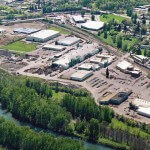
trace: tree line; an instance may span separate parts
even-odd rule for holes
[[[0,117],[0,144],[10,149],[21,150],[19,149],[26,150],[67,150],[85,150],[85,149],[82,142],[79,142],[75,140],[67,138],[56,138],[53,136],[47,133],[40,132],[36,132],[32,130],[28,127],[23,127],[17,126],[12,123],[5,120],[4,118]]]

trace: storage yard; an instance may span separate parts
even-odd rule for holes
[[[64,83],[79,85],[87,89],[93,95],[95,99],[97,104],[108,105],[114,109],[117,113],[142,121],[150,122],[146,117],[150,117],[148,105],[150,101],[150,80],[147,75],[134,61],[130,55],[126,55],[119,57],[115,53],[111,53],[110,49],[107,49],[101,45],[95,40],[91,40],[85,36],[79,36],[70,32],[64,34],[58,31],[54,30],[45,24],[41,22],[41,29],[37,23],[33,22],[34,23],[22,23],[9,26],[0,27],[6,31],[1,33],[1,35],[12,38],[13,42],[0,43],[2,47],[1,48],[0,55],[1,59],[0,63],[0,67],[7,71],[28,76],[39,77],[47,80],[58,81]],[[27,45],[28,44],[35,44],[36,46],[34,50],[30,51],[25,51],[23,55],[18,55],[15,50],[12,53],[11,48],[7,50],[5,46],[7,46],[14,43],[16,38],[19,39],[16,41]],[[101,22],[98,23],[90,21],[85,17],[84,21],[81,16],[70,16],[75,23],[81,27],[85,24],[84,28],[88,29],[88,25],[94,24],[90,30],[98,30],[103,27],[103,23]],[[136,110],[130,109],[130,105],[136,98],[145,100],[144,107],[141,103]],[[137,55],[138,56],[134,56],[135,60],[147,63],[149,62],[149,58],[142,57]]]

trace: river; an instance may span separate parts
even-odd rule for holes
[[[0,116],[4,117],[6,120],[10,121],[19,126],[24,126],[22,125],[28,126],[26,125],[30,126],[30,128],[34,129],[36,131],[43,131],[53,135],[57,137],[66,137],[65,135],[61,135],[61,134],[48,130],[44,130],[40,128],[37,128],[29,124],[25,123],[23,123],[12,117],[12,114],[6,111],[7,110],[2,110],[0,106]],[[93,144],[86,141],[83,141],[84,142],[84,146],[87,148],[94,150],[112,150],[111,148],[98,144]],[[72,139],[75,139],[79,141],[81,141],[79,138],[72,137],[74,138]],[[72,138],[71,136],[70,138]]]

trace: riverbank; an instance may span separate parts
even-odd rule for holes
[[[28,124],[30,123],[20,121],[14,117],[13,117],[11,113],[6,110],[3,110],[0,106],[0,116],[4,117],[5,119],[14,123],[15,125],[20,126],[27,126],[34,130],[34,131],[39,132],[44,131],[42,132],[48,133],[54,136],[59,137],[65,137],[73,139],[80,141],[82,141],[84,144],[86,148],[90,148],[94,150],[101,150],[101,147],[104,150],[109,150],[118,149],[123,150],[127,150],[131,149],[127,145],[115,142],[109,139],[103,138],[99,138],[98,143],[93,143],[89,141],[84,137],[78,134],[69,135],[62,133],[55,132],[47,129],[44,129],[40,127],[34,126],[36,125]]]
[[[96,150],[112,150],[112,148],[107,147],[106,143],[104,146],[101,142],[101,144],[95,144],[94,142],[94,144],[84,140],[79,137],[75,136],[72,136],[61,134],[57,132],[55,132],[48,130],[37,127],[34,126],[28,123],[24,122],[22,122],[13,117],[11,113],[7,112],[7,110],[3,110],[0,106],[0,116],[13,123],[18,126],[27,126],[34,130],[34,131],[39,132],[43,131],[43,132],[47,133],[56,137],[65,137],[77,140],[78,141],[82,141],[84,144],[85,148]]]

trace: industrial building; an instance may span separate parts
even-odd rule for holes
[[[118,63],[116,67],[116,68],[125,73],[131,74],[132,77],[139,77],[141,75],[141,71],[137,68],[135,68],[128,62],[124,60],[124,61]]]
[[[105,67],[111,64],[115,58],[114,56],[111,56],[107,54],[108,55],[101,53],[103,54],[98,54],[94,57],[90,59],[90,62],[93,63],[97,64],[101,67]]]
[[[78,71],[71,75],[71,80],[80,81],[80,82],[84,80],[93,75],[93,72],[91,71],[82,70],[78,70]]]
[[[65,47],[58,45],[47,44],[43,46],[43,49],[48,50],[61,51],[65,50]]]
[[[27,28],[17,28],[12,31],[15,33],[19,33],[26,34],[30,34],[40,31],[39,29]]]
[[[131,103],[138,108],[137,111],[137,113],[146,117],[150,117],[150,102],[149,101],[137,98]]]
[[[123,72],[126,73],[128,68],[133,68],[133,66],[128,62],[124,60],[124,61],[118,63],[116,67],[118,67],[116,68]]]
[[[139,107],[137,111],[137,113],[143,116],[148,117],[150,118],[150,107],[147,108],[143,107]]]
[[[145,56],[141,55],[132,55],[133,58],[136,62],[145,63],[149,60],[149,58]]]
[[[100,104],[109,105],[107,104],[119,105],[123,102],[128,99],[128,96],[133,92],[130,90],[125,90],[124,92],[120,92],[116,93],[117,92],[111,92],[109,91],[104,93],[100,99],[99,98],[99,102]]]
[[[85,64],[81,64],[78,68],[80,70],[89,70],[87,71],[93,70],[93,71],[101,69],[99,68],[101,67],[97,64],[87,63],[83,63]]]
[[[80,42],[81,39],[76,37],[67,37],[63,39],[61,39],[58,41],[57,42],[58,45],[69,46],[71,46],[75,44]]]
[[[78,63],[79,62],[83,61],[86,57],[92,56],[98,53],[99,52],[98,45],[96,44],[87,44],[83,45],[82,47],[80,47],[75,50],[73,50],[68,53],[64,55],[54,62],[53,63],[53,64],[64,68],[64,69],[68,69],[69,68],[71,63],[74,62]]]
[[[47,42],[47,41],[57,37],[61,34],[57,31],[51,30],[42,30],[40,31],[27,36],[26,40],[36,42]]]
[[[150,102],[149,101],[137,98],[131,103],[137,107],[150,107]]]
[[[74,21],[74,22],[79,23],[85,23],[85,19],[81,16],[77,15],[79,16],[72,16],[72,17]]]
[[[104,22],[93,21],[89,21],[87,22],[82,24],[81,27],[82,28],[89,30],[97,31],[103,28],[104,24]]]
[[[129,94],[125,92],[120,92],[118,93],[112,97],[109,101],[110,104],[113,104],[118,105],[122,103],[123,102],[128,99],[128,96]]]
[[[108,105],[109,104],[109,100],[114,97],[117,93],[113,92],[105,92],[99,100],[99,103],[103,105]]]

